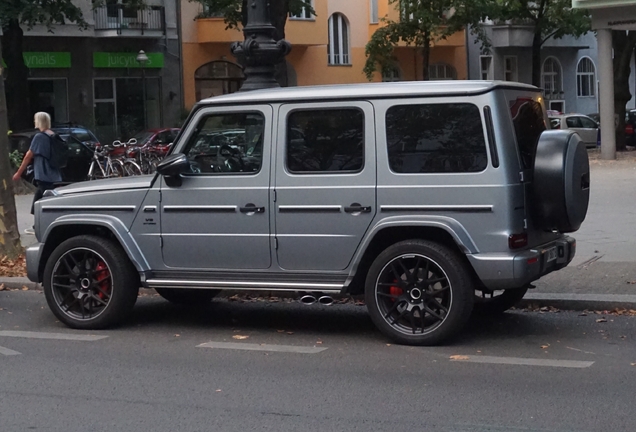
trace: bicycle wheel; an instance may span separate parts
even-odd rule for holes
[[[131,160],[126,160],[124,164],[125,175],[130,176],[140,175],[142,174],[142,170],[140,166],[135,162]]]
[[[126,175],[126,171],[122,162],[117,160],[112,160],[110,164],[110,166],[112,171],[108,173],[109,178],[110,177],[123,177]]]

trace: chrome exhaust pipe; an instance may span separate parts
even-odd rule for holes
[[[311,305],[317,302],[317,300],[316,296],[309,294],[305,294],[300,297],[300,302],[306,305]]]
[[[329,306],[333,304],[334,303],[334,299],[330,296],[326,295],[323,295],[318,298],[318,303],[320,303],[322,305]]]

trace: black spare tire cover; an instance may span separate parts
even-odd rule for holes
[[[556,230],[564,233],[573,232],[579,229],[586,216],[589,202],[590,173],[587,149],[576,132],[565,130],[549,130],[542,133],[539,140],[534,165],[531,206],[534,223],[545,230]]]

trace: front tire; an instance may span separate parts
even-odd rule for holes
[[[103,329],[121,323],[131,311],[136,301],[140,284],[138,274],[126,254],[117,243],[101,237],[89,235],[83,235],[66,240],[53,251],[46,264],[43,277],[43,289],[48,305],[56,317],[69,327],[80,329]]]
[[[458,254],[446,246],[434,242],[422,240],[407,240],[395,244],[387,248],[375,259],[368,272],[365,288],[365,300],[372,320],[381,332],[397,343],[409,345],[434,345],[445,341],[457,334],[469,318],[472,310],[474,288],[466,265]]]

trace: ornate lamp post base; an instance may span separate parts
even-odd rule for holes
[[[250,0],[248,5],[247,18],[247,24],[243,31],[245,38],[243,42],[234,43],[231,48],[233,54],[245,67],[246,79],[239,91],[244,91],[280,87],[275,78],[275,65],[283,59],[291,50],[291,44],[285,40],[275,41],[273,37],[276,31],[269,19],[268,3],[264,0]]]

